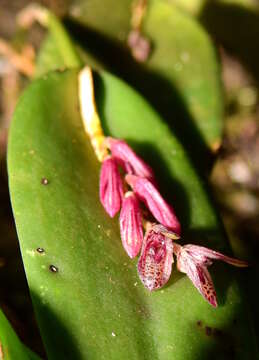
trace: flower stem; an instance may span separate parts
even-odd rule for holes
[[[105,138],[99,116],[96,107],[94,93],[94,86],[92,72],[91,68],[89,66],[85,66],[79,73],[79,98],[81,115],[83,120],[84,127],[86,132],[90,138],[92,146],[99,161],[101,162],[105,159],[108,154],[108,151],[105,142]]]

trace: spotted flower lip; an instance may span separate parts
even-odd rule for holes
[[[100,177],[100,199],[103,206],[106,211],[110,217],[114,217],[119,210],[121,206],[121,201],[123,194],[123,186],[119,171],[115,160],[109,156],[102,162]]]
[[[129,257],[133,258],[137,256],[141,248],[143,240],[143,231],[142,226],[141,211],[139,205],[139,199],[135,196],[133,192],[127,192],[124,197],[122,204],[122,207],[119,220],[120,224],[120,231],[121,235],[122,243]]]
[[[161,229],[158,225],[153,225],[147,231],[144,238],[140,257],[138,263],[138,274],[142,283],[147,289],[151,291],[156,290],[164,286],[168,281],[170,277],[172,269],[173,257],[173,245],[171,240],[161,233]]]
[[[155,186],[149,180],[144,178],[131,175],[126,175],[125,179],[127,183],[131,186],[133,190],[136,194],[146,205],[150,211],[157,221],[163,225],[168,229],[171,230],[180,236],[181,230],[180,223],[177,218],[172,207],[164,200]]]
[[[147,179],[154,180],[154,173],[150,166],[143,161],[131,148],[125,141],[112,138],[113,137],[109,137],[105,140],[110,150],[112,155],[117,161],[124,169],[127,173],[136,175],[147,178]]]
[[[217,301],[216,294],[213,282],[209,273],[207,267],[211,265],[213,261],[211,260],[220,260],[235,266],[242,267],[248,266],[247,262],[232,258],[224,255],[216,251],[200,246],[190,244],[183,246],[174,243],[174,252],[177,257],[177,266],[178,270],[182,272],[187,274],[187,275],[201,294],[212,306],[217,307]]]

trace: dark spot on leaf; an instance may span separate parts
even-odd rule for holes
[[[46,185],[50,184],[49,183],[49,182],[47,178],[42,178],[41,180],[41,184]]]
[[[198,320],[200,321],[197,321],[197,326],[202,327],[202,321]]]
[[[39,253],[42,254],[46,251],[43,249],[44,248],[39,247],[35,250]]]
[[[212,328],[208,326],[205,327],[205,332],[207,336],[211,336],[212,334]]]
[[[56,266],[52,265],[50,265],[49,268],[50,271],[54,273],[57,273],[58,272],[58,268]]]

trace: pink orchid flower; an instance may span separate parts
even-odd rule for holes
[[[138,263],[138,272],[140,279],[146,288],[151,291],[159,289],[167,283],[170,277],[174,260],[173,255],[177,257],[177,269],[187,275],[204,298],[213,306],[217,306],[216,294],[212,279],[207,269],[214,260],[220,260],[235,266],[244,267],[249,265],[245,262],[224,255],[216,251],[197,245],[188,245],[182,246],[172,241],[180,238],[181,227],[172,207],[165,201],[154,184],[154,174],[152,170],[124,141],[111,138],[107,138],[107,145],[112,154],[105,158],[102,164],[100,178],[100,200],[107,213],[113,218],[122,206],[119,220],[122,243],[128,255],[132,258],[136,257],[141,249],[141,253]],[[142,217],[138,198],[144,203],[154,217],[161,224],[149,224],[143,240]],[[125,181],[133,189],[123,196],[123,184],[118,166],[121,166],[125,173]]]
[[[205,299],[209,302],[212,306],[217,307],[217,301],[216,294],[213,282],[209,273],[207,267],[211,265],[213,261],[211,260],[220,260],[235,266],[242,267],[248,266],[247,262],[235,259],[224,255],[219,252],[200,246],[190,244],[183,246],[174,243],[174,252],[177,257],[177,267],[180,272],[186,273],[194,285]]]
[[[160,288],[166,284],[170,277],[172,268],[173,258],[173,247],[172,240],[163,234],[164,227],[160,225],[154,225],[153,223],[147,231],[145,235],[142,248],[140,257],[138,263],[138,274],[143,284],[148,290],[152,291]]]

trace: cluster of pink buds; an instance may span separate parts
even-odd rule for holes
[[[138,274],[145,287],[151,291],[158,289],[165,285],[170,277],[175,254],[177,261],[177,269],[187,275],[201,294],[212,306],[216,307],[217,303],[215,289],[207,267],[212,264],[212,260],[221,260],[235,266],[246,267],[246,262],[234,259],[212,250],[200,246],[190,245],[181,246],[173,241],[180,238],[181,227],[173,208],[164,199],[157,188],[153,171],[124,141],[108,137],[105,142],[110,154],[102,162],[100,178],[100,200],[109,217],[113,217],[120,211],[119,223],[122,243],[128,255],[133,258],[140,254],[138,265]],[[152,215],[157,223],[145,221]],[[145,235],[143,234],[144,224],[146,229]],[[145,213],[145,220],[142,214]]]

